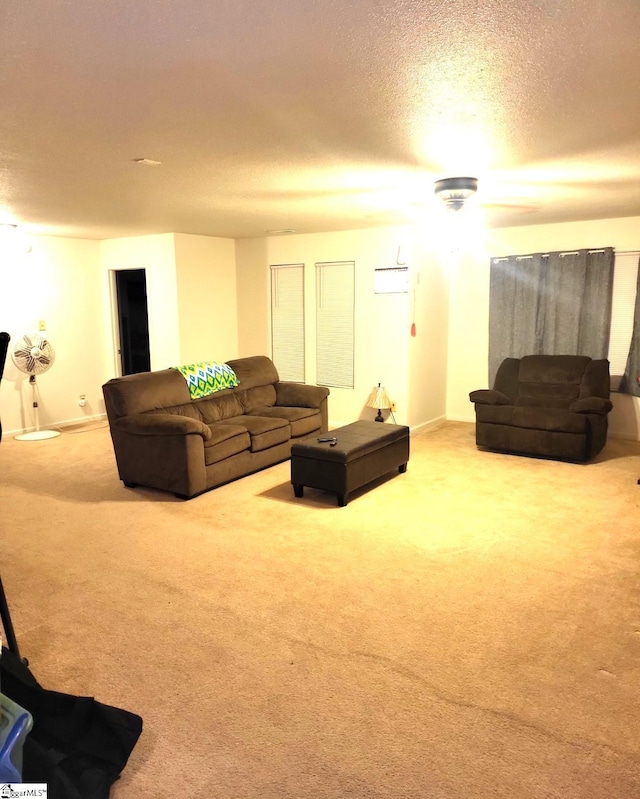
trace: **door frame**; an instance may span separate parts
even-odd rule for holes
[[[113,352],[114,374],[117,378],[124,375],[124,370],[122,352],[122,343],[120,329],[120,311],[118,299],[117,274],[121,272],[140,271],[144,272],[145,279],[147,310],[147,327],[149,346],[149,358],[151,363],[151,334],[149,320],[149,303],[147,273],[147,268],[138,266],[133,266],[116,269],[109,269],[109,285]]]

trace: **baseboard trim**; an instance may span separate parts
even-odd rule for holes
[[[632,435],[624,433],[618,432],[614,432],[608,431],[608,438],[621,440],[634,441],[640,441],[640,435]]]
[[[451,421],[471,423],[475,424],[476,419],[475,418],[475,414],[469,416],[459,415],[447,415],[446,417],[447,421]]]
[[[444,415],[423,423],[410,427],[411,434],[416,434],[424,432],[428,432],[436,429],[440,427],[446,423],[447,419]]]
[[[41,425],[41,429],[45,430],[48,429],[61,431],[67,428],[74,427],[78,427],[97,422],[106,422],[107,418],[106,413],[100,413],[102,414],[86,415],[72,419],[69,419],[49,424]],[[35,431],[35,426],[15,429],[13,430],[3,430],[3,438],[14,437],[26,433]]]

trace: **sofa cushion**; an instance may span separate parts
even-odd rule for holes
[[[584,434],[589,423],[588,415],[574,413],[563,408],[548,408],[544,410],[536,407],[476,405],[476,422],[506,425],[511,427],[579,434]]]
[[[151,410],[177,406],[190,403],[189,391],[185,381],[179,373],[172,369],[167,369],[151,373],[144,373],[134,374],[112,379],[106,383],[108,399],[107,407],[112,419],[134,413],[139,413]]]
[[[193,405],[203,422],[210,425],[214,423],[229,419],[242,414],[243,410],[241,403],[234,390],[226,390],[219,393],[214,396],[195,401]]]
[[[216,463],[250,448],[250,437],[247,430],[243,427],[236,425],[230,425],[221,423],[217,423],[208,426],[211,432],[211,438],[205,442],[205,463],[207,466]]]
[[[256,410],[256,415],[287,420],[291,427],[291,437],[294,438],[306,435],[320,429],[321,423],[321,417],[319,412],[315,409],[310,408],[274,406],[267,408],[261,408]]]
[[[271,359],[266,356],[253,356],[229,361],[227,363],[234,371],[239,381],[239,390],[245,390],[257,386],[274,385],[279,379],[277,370]]]
[[[276,400],[276,392],[273,385],[253,387],[247,390],[237,389],[235,393],[242,407],[242,412],[248,414],[261,415],[257,412],[263,408],[273,406]]]
[[[545,355],[533,355],[523,357],[520,362],[519,373],[519,397],[526,397],[565,400],[566,406],[579,397],[581,384],[586,369],[590,361],[589,357],[585,356]]]
[[[249,432],[251,443],[251,452],[257,452],[290,440],[290,427],[287,421],[283,419],[255,416],[244,414],[225,421],[230,424],[245,428]]]
[[[148,414],[169,414],[179,416],[183,416],[196,419],[202,421],[201,416],[193,403],[188,403],[164,407],[147,411]]]
[[[525,395],[517,398],[513,404],[520,407],[541,408],[562,408],[567,409],[574,400],[555,396],[529,396]]]
[[[567,355],[530,355],[520,358],[519,375],[520,383],[579,384],[591,359],[587,356]]]
[[[556,384],[534,383],[528,383],[520,382],[520,389],[519,398],[533,398],[543,400],[543,405],[548,403],[548,401],[557,400],[564,404],[564,407],[568,407],[568,405],[579,397],[580,383],[560,383]]]

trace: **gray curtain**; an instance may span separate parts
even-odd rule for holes
[[[640,264],[639,262],[634,315],[633,332],[625,372],[622,378],[618,391],[636,396],[640,396],[640,385],[637,380],[640,375]]]
[[[490,277],[489,344],[489,385],[493,385],[495,375],[500,364],[505,357],[520,357],[538,352],[541,333],[540,301],[543,294],[546,260],[541,253],[528,256],[519,256],[513,255],[506,258],[492,259]]]
[[[529,354],[581,354],[596,358],[606,358],[608,353],[612,305],[614,252],[612,247],[601,250],[583,250],[565,253],[555,252],[492,259],[490,278],[489,351],[489,386],[493,383],[498,366],[506,356],[519,358]]]

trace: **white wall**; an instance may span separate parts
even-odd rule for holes
[[[183,234],[175,234],[175,255],[177,290],[177,306],[180,348],[180,358],[176,365],[208,360],[226,361],[238,357],[238,318],[235,255],[235,245],[234,240]]]
[[[512,254],[612,246],[619,250],[640,250],[640,217],[509,228],[487,232],[477,243],[475,252],[458,259],[452,270],[447,383],[447,419],[474,421],[473,405],[468,400],[469,391],[488,386],[488,342],[490,257]],[[614,408],[609,417],[609,430],[611,436],[640,439],[640,399],[623,394],[611,394]]]
[[[373,386],[382,382],[396,406],[395,419],[399,423],[417,426],[444,416],[446,357],[446,328],[433,335],[433,328],[446,317],[446,292],[437,261],[425,249],[415,245],[415,232],[406,226],[317,234],[278,236],[236,243],[239,304],[239,338],[241,355],[270,354],[269,283],[269,267],[274,264],[305,263],[306,382],[315,383],[315,266],[317,262],[354,261],[356,272],[355,345],[354,389],[331,388],[329,405],[330,425],[337,426],[361,418],[373,419],[375,412],[364,405]],[[422,322],[417,324],[418,336],[410,338],[412,294],[375,294],[375,268],[396,266],[400,247],[400,260],[406,260],[412,275],[421,273],[420,285]],[[420,388],[418,402],[412,402],[409,363],[411,356],[419,369],[415,384]]]
[[[9,260],[0,253],[2,280],[0,287],[0,328],[11,334],[10,348],[25,333],[37,332],[40,320],[45,322],[47,334],[55,350],[55,362],[49,370],[36,378],[39,395],[40,427],[48,427],[60,421],[87,420],[103,412],[101,385],[109,374],[109,332],[103,324],[103,275],[101,271],[98,242],[33,235],[30,239],[32,252]],[[28,378],[14,366],[9,352],[0,389],[0,412],[4,434],[18,433],[34,427],[32,391]],[[87,404],[83,409],[78,406],[79,394],[87,394]]]
[[[32,253],[1,260],[3,279],[0,289],[0,328],[10,333],[13,342],[25,332],[35,332],[41,319],[56,351],[56,361],[49,371],[38,378],[40,427],[62,425],[101,417],[105,412],[101,385],[121,372],[116,347],[111,274],[114,270],[143,268],[146,272],[151,362],[151,369],[160,369],[194,360],[234,358],[238,354],[237,291],[235,272],[235,243],[229,240],[169,233],[158,235],[99,241],[40,236],[31,237]],[[0,411],[4,434],[11,435],[34,427],[32,396],[27,376],[16,370],[9,355],[0,387]],[[87,402],[83,409],[78,404],[79,394],[86,394]]]
[[[235,247],[237,290],[238,344],[239,357],[248,357],[252,355],[270,355],[270,298],[268,238],[236,240]]]
[[[411,273],[409,304],[409,316],[408,397],[409,409],[407,423],[412,429],[441,421],[445,418],[448,326],[449,309],[447,264],[432,247],[431,238],[427,230],[414,230],[410,247]],[[410,333],[414,324],[415,336]]]
[[[180,364],[180,337],[177,296],[177,282],[174,233],[100,241],[100,254],[103,279],[101,293],[104,302],[102,322],[110,334],[112,358],[110,377],[120,375],[120,366],[116,357],[116,347],[115,330],[113,325],[114,301],[111,288],[110,272],[131,269],[145,269],[146,277],[151,366],[152,371]]]
[[[0,327],[15,339],[44,321],[57,354],[53,368],[39,378],[41,426],[90,419],[104,412],[101,385],[117,373],[113,336],[109,272],[116,269],[146,268],[153,370],[201,358],[223,359],[270,353],[269,264],[305,262],[308,330],[307,380],[315,381],[314,264],[319,261],[354,260],[356,264],[356,357],[354,390],[332,389],[329,414],[333,425],[374,416],[364,405],[373,384],[383,383],[397,404],[396,421],[416,428],[443,418],[475,421],[468,392],[487,385],[489,286],[489,257],[515,253],[610,246],[620,250],[640,250],[640,217],[491,230],[453,254],[442,255],[432,244],[432,231],[400,227],[236,241],[178,234],[138,237],[101,242],[41,236],[32,237],[32,253],[1,262]],[[33,427],[32,399],[27,377],[18,372],[8,357],[0,392],[0,411],[5,435]],[[613,394],[610,435],[640,439],[640,398]],[[400,295],[375,295],[374,269],[395,264],[399,247],[410,268],[411,293]],[[219,293],[223,298],[223,311],[193,315],[190,300],[196,290],[208,309]],[[416,337],[410,336],[415,288]],[[87,405],[81,409],[77,403],[79,394],[87,394]]]

